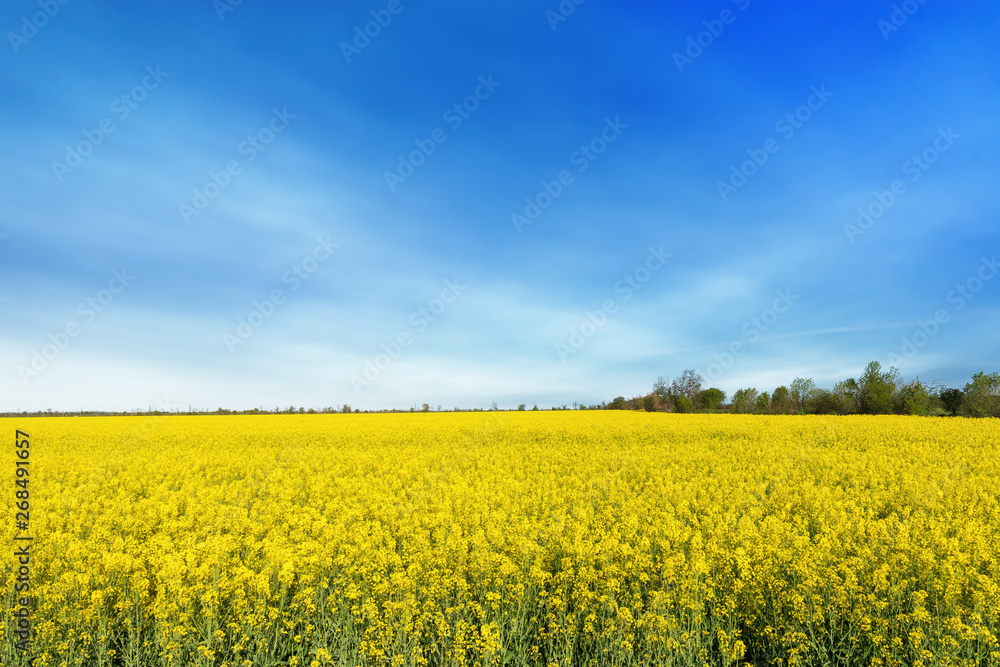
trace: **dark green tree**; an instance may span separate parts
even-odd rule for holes
[[[867,366],[858,384],[858,403],[859,411],[865,414],[893,414],[896,403],[896,394],[901,383],[901,379],[898,372],[895,368],[891,368],[887,371],[882,371],[880,363],[872,360]]]
[[[717,410],[725,400],[726,396],[725,392],[720,389],[712,387],[699,392],[696,403],[704,410]]]
[[[677,413],[689,413],[694,411],[694,402],[686,394],[676,394],[671,397],[673,411]]]
[[[897,389],[896,410],[897,414],[912,415],[924,415],[928,413],[929,406],[931,397],[929,388],[917,378],[909,383],[903,384]]]
[[[756,412],[759,414],[764,414],[770,412],[771,402],[768,392],[762,392],[757,396],[756,407]]]
[[[784,386],[780,386],[774,390],[771,399],[771,403],[772,411],[777,414],[789,414],[797,407],[793,403],[788,388]]]
[[[693,402],[700,391],[703,383],[703,378],[693,370],[684,370],[682,376],[673,380],[670,389],[671,395],[684,395]]]
[[[1000,374],[994,373],[988,375],[984,372],[979,372],[972,376],[972,382],[966,384],[964,391],[966,408],[971,416],[982,417],[991,416],[1000,418]]]
[[[844,408],[844,401],[834,392],[824,389],[816,389],[806,404],[805,411],[821,415],[838,414],[842,412]]]
[[[659,376],[653,386],[653,394],[662,402],[666,402],[669,397],[670,389],[665,378],[663,376]]]
[[[836,413],[840,414],[852,414],[859,411],[859,387],[854,378],[848,378],[846,381],[839,382],[835,385],[832,393],[837,405]]]
[[[734,413],[749,414],[755,412],[757,401],[757,390],[754,388],[738,389],[733,396],[732,406]]]
[[[942,388],[939,393],[939,397],[945,409],[955,416],[962,407],[964,400],[964,395],[962,391],[956,388]]]
[[[805,412],[809,401],[815,396],[818,390],[815,384],[811,378],[802,378],[798,377],[793,380],[789,387],[791,400],[795,403],[797,412]]]

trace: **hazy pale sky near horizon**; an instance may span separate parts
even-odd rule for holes
[[[233,0],[101,4],[77,0],[14,1],[0,8],[3,207],[0,211],[0,410],[261,407],[456,407],[587,404],[648,392],[657,376],[675,377],[691,367],[728,393],[749,385],[766,391],[804,375],[823,387],[860,372],[871,359],[897,366],[904,377],[962,387],[974,372],[1000,370],[1000,298],[997,110],[1000,106],[1000,6],[966,2],[764,2],[749,0],[684,3],[539,1],[482,4],[412,0],[284,5]]]

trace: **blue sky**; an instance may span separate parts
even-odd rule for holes
[[[2,11],[0,268],[0,410],[326,406],[385,407],[590,403],[647,392],[656,378],[694,369],[729,393],[749,385],[766,391],[804,375],[824,386],[861,373],[868,360],[897,365],[904,376],[960,387],[978,370],[1000,370],[1000,291],[997,114],[1000,103],[1000,7],[961,2],[684,3],[515,2],[484,5],[414,0],[369,3],[149,2],[117,5],[47,0],[5,3]]]

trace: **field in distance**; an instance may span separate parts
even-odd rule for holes
[[[0,559],[0,588],[5,594],[0,633],[0,663],[48,665],[737,665],[1000,665],[1000,492],[1000,421],[887,416],[795,417],[587,411],[394,414],[134,417],[13,419],[8,424],[31,434],[31,614],[33,651],[15,650],[15,558]],[[8,483],[0,509],[0,540],[15,545],[14,491]]]

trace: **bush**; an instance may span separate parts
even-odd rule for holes
[[[894,368],[882,372],[880,362],[872,361],[868,365],[858,384],[858,398],[860,411],[865,414],[892,414],[895,408],[898,388],[901,383],[898,371]]]
[[[709,388],[699,392],[697,402],[704,410],[717,410],[725,400],[726,396],[725,392],[717,388]]]
[[[918,377],[911,382],[900,387],[897,392],[896,401],[896,414],[911,415],[927,415],[930,401],[930,393],[928,388],[920,382]]]
[[[962,407],[964,402],[964,395],[962,391],[956,388],[940,389],[939,398],[943,406],[952,416],[956,416],[958,412]]]
[[[756,410],[757,398],[757,391],[755,388],[739,389],[734,395],[732,405],[734,413],[748,414],[752,413]]]
[[[672,397],[673,411],[677,413],[689,413],[694,411],[694,403],[690,398],[683,394],[677,394]]]
[[[837,395],[830,391],[823,389],[817,389],[806,403],[806,411],[822,415],[837,414],[841,413],[844,407],[843,402]]]
[[[761,414],[769,412],[771,403],[770,398],[768,392],[762,392],[758,397],[756,403],[756,412]]]
[[[788,414],[792,412],[794,407],[789,391],[786,386],[780,386],[774,390],[771,400],[772,411],[777,414]]]
[[[1000,374],[994,373],[988,375],[983,372],[979,372],[974,375],[971,382],[965,386],[965,404],[968,411],[972,416],[981,417],[991,416],[1000,418]]]

